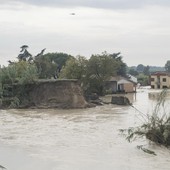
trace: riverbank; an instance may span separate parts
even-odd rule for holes
[[[75,108],[86,108],[91,106],[87,103],[84,97],[83,92],[79,83],[78,80],[72,79],[66,80],[68,79],[62,80],[64,79],[60,80],[50,79],[48,80],[36,80],[36,81],[29,84],[25,84],[21,85],[19,84],[15,84],[11,86],[7,86],[5,90],[3,90],[7,93],[2,96],[2,97],[0,105],[0,109],[15,108],[38,108],[42,109],[47,108],[45,109],[52,108],[72,109]]]

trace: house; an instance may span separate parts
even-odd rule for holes
[[[127,80],[123,78],[119,80],[118,83],[118,92],[125,92],[126,93],[135,92],[134,85],[133,83],[128,80]]]
[[[159,89],[170,88],[170,73],[164,72],[154,72],[156,73],[152,73],[150,76],[150,80],[151,88],[155,89]]]
[[[128,75],[127,78],[119,76],[113,77],[111,77],[107,82],[106,80],[105,86],[106,90],[107,90],[111,93],[117,93],[122,92],[127,93],[136,92],[137,79],[135,77]]]

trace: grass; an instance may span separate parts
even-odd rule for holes
[[[125,135],[126,139],[130,142],[137,139],[138,138],[146,137],[149,140],[157,144],[163,145],[167,147],[170,146],[170,114],[166,112],[165,105],[166,100],[167,90],[163,90],[160,94],[157,100],[156,106],[155,106],[152,114],[145,114],[140,112],[142,119],[143,120],[142,125],[141,125],[137,127],[130,127],[127,129],[121,129],[120,132]],[[142,149],[145,153],[145,151],[151,154],[152,151],[146,149],[140,146],[138,149]]]
[[[1,165],[0,166],[1,169],[7,169]]]

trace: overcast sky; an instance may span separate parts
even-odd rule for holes
[[[167,60],[170,60],[170,0],[88,0],[0,0],[0,57],[1,65],[6,65],[8,60],[16,60],[20,50],[20,46],[25,45],[29,46],[29,52],[35,55],[40,52],[43,48],[47,48],[46,52],[64,52],[75,56],[79,54],[88,58],[93,54],[99,54],[105,51],[112,53],[121,52],[124,61],[129,66],[141,64],[150,65],[164,66]],[[75,15],[71,15],[71,13],[75,13]]]

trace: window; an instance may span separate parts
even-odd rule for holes
[[[169,88],[167,86],[163,86],[163,89]]]
[[[151,81],[154,81],[156,79],[152,78],[151,77]]]
[[[163,82],[166,82],[166,78],[163,78]]]
[[[154,85],[151,85],[151,88],[154,89],[155,88]]]

